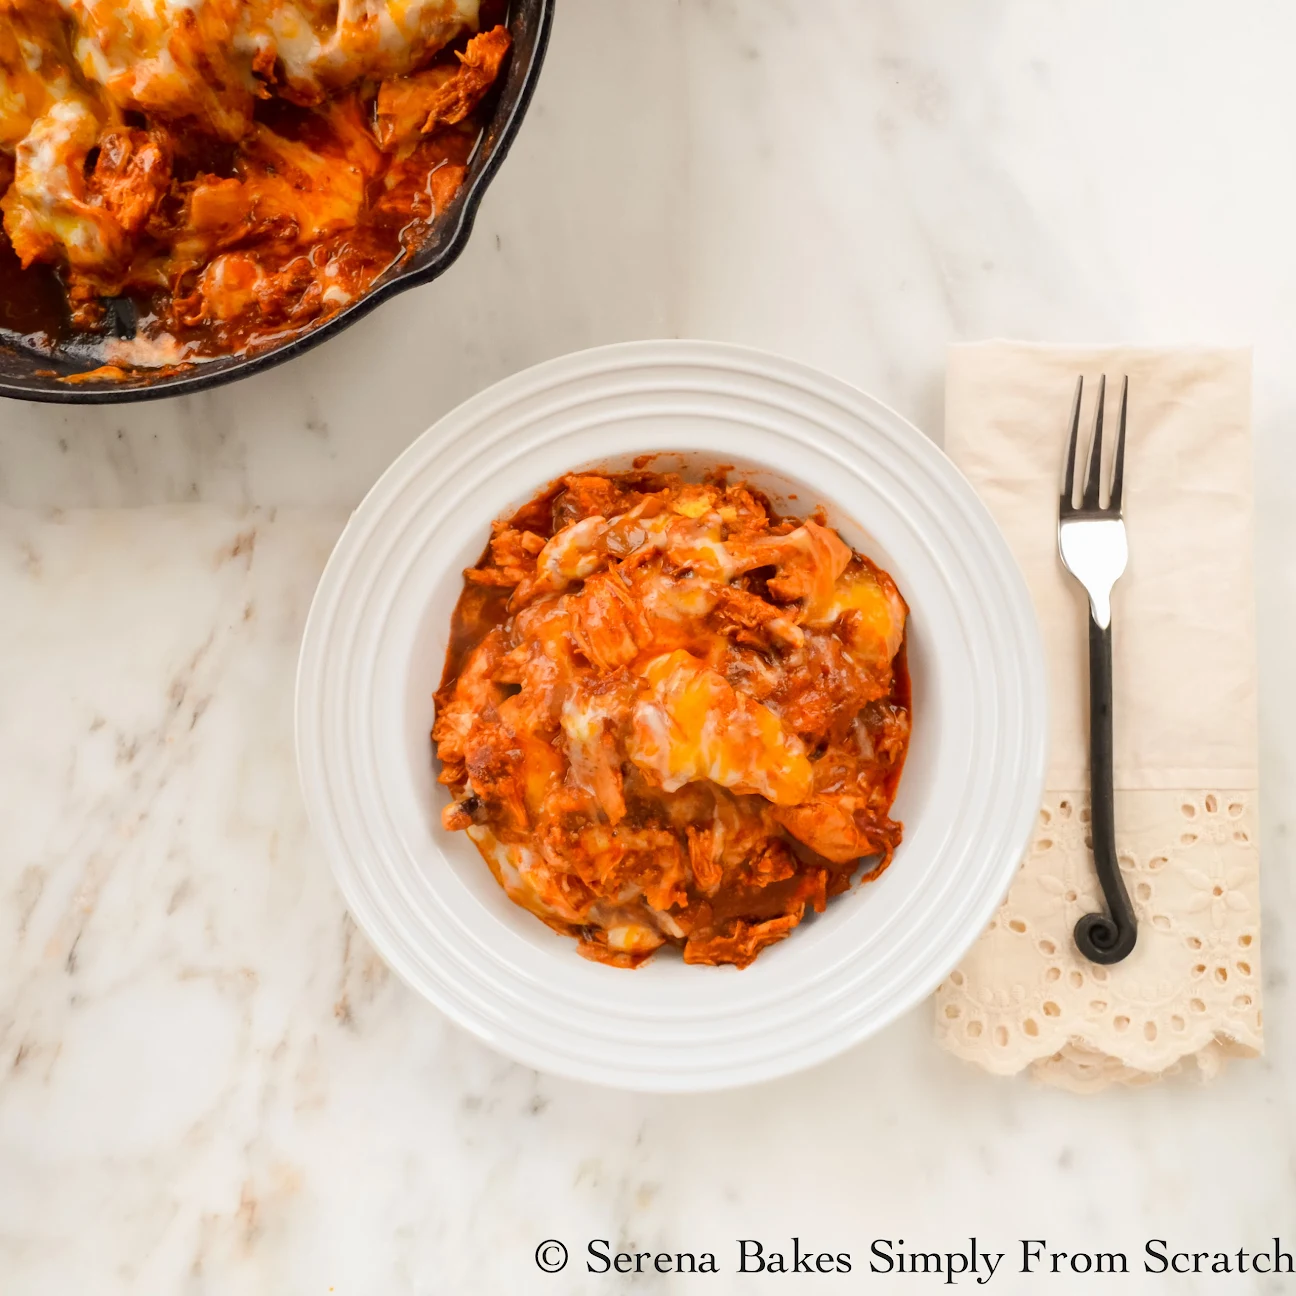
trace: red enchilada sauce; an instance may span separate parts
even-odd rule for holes
[[[904,642],[905,606],[892,580],[818,520],[779,517],[760,493],[717,477],[695,486],[671,474],[569,475],[498,524],[454,611],[433,739],[453,801],[442,816],[446,828],[466,831],[509,896],[556,930],[575,937],[584,956],[616,966],[635,967],[664,945],[679,947],[686,962],[746,964],[850,885],[863,860],[868,879],[886,868],[903,830],[889,815],[907,752],[911,701]]]
[[[115,365],[164,366],[261,348],[317,323],[362,297],[378,277],[419,248],[462,184],[510,48],[504,2],[482,0],[477,35],[465,30],[401,75],[355,80],[327,93],[289,83],[274,59],[254,66],[258,94],[236,114],[204,120],[193,108],[122,109],[122,96],[85,82],[61,45],[64,29],[50,19],[48,0],[0,0],[0,23],[7,14],[13,30],[0,36],[0,74],[38,43],[75,83],[62,100],[49,103],[15,154],[0,150],[0,340],[32,349],[103,359]],[[61,161],[66,155],[69,193],[27,195],[20,170],[27,155],[30,169],[54,146]],[[35,139],[44,129],[54,144]]]

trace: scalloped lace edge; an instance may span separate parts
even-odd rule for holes
[[[1264,1049],[1260,981],[1259,863],[1254,792],[1176,789],[1117,792],[1118,849],[1125,878],[1140,919],[1140,944],[1124,963],[1107,969],[1087,963],[1075,949],[1070,933],[1078,916],[1100,906],[1088,841],[1088,809],[1084,792],[1047,793],[1028,855],[996,917],[964,960],[936,992],[936,1035],[943,1048],[993,1073],[1007,1076],[1027,1071],[1039,1081],[1078,1092],[1091,1092],[1116,1084],[1146,1084],[1193,1062],[1204,1080],[1216,1075],[1229,1058],[1256,1057]]]

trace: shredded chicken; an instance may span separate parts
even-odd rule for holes
[[[893,581],[821,522],[778,518],[755,491],[717,479],[698,485],[667,475],[569,475],[496,528],[480,564],[466,572],[432,735],[453,800],[442,815],[445,828],[466,831],[509,896],[553,928],[577,938],[580,954],[616,966],[635,967],[664,945],[679,946],[686,962],[745,965],[847,887],[861,859],[873,877],[887,865],[903,831],[888,817],[909,742],[909,701],[903,653],[906,607]]]
[[[379,90],[376,107],[377,135],[383,148],[391,148],[431,132],[441,125],[455,125],[465,120],[495,83],[510,46],[509,34],[505,28],[499,27],[470,41],[457,67],[442,66],[405,78],[386,81]]]

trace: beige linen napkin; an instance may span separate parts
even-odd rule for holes
[[[992,512],[1021,566],[1038,612],[1049,667],[1051,739],[1045,797],[1032,844],[999,914],[936,996],[937,1037],[952,1051],[999,1074],[1029,1069],[1041,1080],[1080,1090],[1149,1080],[1191,1057],[1210,1075],[1227,1055],[1256,1056],[1262,1049],[1260,967],[1249,352],[1234,350],[1073,349],[997,342],[951,348],[947,379],[946,448]],[[1138,947],[1125,962],[1107,969],[1079,956],[1070,935],[1076,919],[1101,905],[1088,847],[1086,600],[1056,555],[1057,502],[1065,434],[1077,374],[1086,376],[1082,431],[1089,430],[1099,373],[1109,381],[1108,428],[1114,427],[1120,376],[1130,376],[1124,507],[1131,557],[1113,597],[1115,789],[1118,853],[1140,922]]]

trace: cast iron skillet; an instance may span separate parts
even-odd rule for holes
[[[267,369],[300,354],[353,323],[388,298],[405,289],[433,280],[451,265],[467,243],[480,200],[513,141],[532,96],[548,42],[555,0],[514,0],[509,21],[513,46],[492,119],[487,125],[464,182],[448,210],[434,223],[426,243],[412,258],[376,282],[363,297],[315,327],[251,356],[235,355],[202,363],[189,370],[160,378],[66,385],[53,377],[37,375],[38,370],[72,374],[95,367],[95,363],[64,356],[40,354],[0,343],[0,396],[53,403],[100,404],[156,399],[202,391]]]

